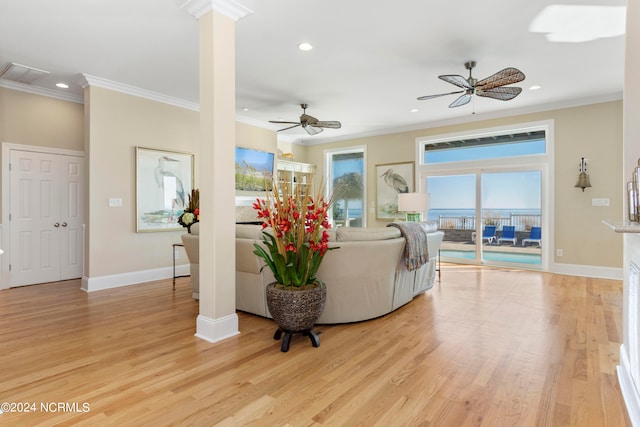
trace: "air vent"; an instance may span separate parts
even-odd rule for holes
[[[44,75],[49,74],[49,72],[31,67],[26,66],[14,63],[11,63],[4,69],[0,75],[0,78],[17,82],[27,84],[32,84]]]

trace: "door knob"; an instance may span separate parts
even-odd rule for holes
[[[54,226],[55,228],[56,226],[56,228],[60,226],[60,224],[59,223],[55,223]]]
[[[61,225],[63,226],[61,227],[67,227],[68,224],[65,222],[64,221]]]

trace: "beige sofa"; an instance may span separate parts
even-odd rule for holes
[[[190,279],[192,287],[192,297],[195,299],[199,299],[199,223],[191,225],[191,233],[182,235],[181,238],[188,258],[190,263]]]
[[[339,247],[339,249],[328,251],[317,273],[317,277],[324,281],[327,287],[327,298],[325,308],[317,323],[323,324],[346,323],[375,318],[386,314],[411,301],[416,296],[433,287],[436,271],[436,258],[444,233],[437,230],[436,224],[429,223],[427,237],[428,241],[429,261],[417,270],[408,271],[403,262],[405,240],[398,229],[393,227],[357,228],[339,228],[331,231],[330,247]],[[271,318],[266,302],[265,287],[275,279],[268,268],[262,269],[264,263],[253,252],[253,244],[262,241],[261,226],[236,224],[236,306],[239,310]]]

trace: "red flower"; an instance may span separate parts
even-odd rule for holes
[[[302,186],[278,188],[277,181],[273,181],[273,191],[267,192],[266,199],[256,199],[252,206],[261,222],[263,230],[271,226],[272,231],[264,231],[265,236],[263,242],[270,250],[260,251],[261,245],[256,245],[257,255],[265,259],[279,283],[289,286],[293,285],[298,286],[316,281],[315,274],[325,253],[329,248],[328,242],[329,236],[325,229],[330,228],[328,213],[329,204],[320,193],[315,198],[301,192]]]

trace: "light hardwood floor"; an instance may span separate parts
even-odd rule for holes
[[[81,292],[79,280],[0,291],[0,402],[36,403],[35,412],[0,414],[0,426],[73,425],[102,426],[185,425],[208,426],[498,426],[629,426],[616,375],[621,333],[622,282],[522,271],[445,265],[440,284],[384,318],[354,324],[318,326],[322,346],[313,349],[306,337],[294,336],[289,353],[280,353],[280,343],[273,340],[274,324],[270,320],[239,312],[240,335],[213,345],[194,337],[197,303],[191,299],[188,278],[179,280],[174,292],[170,280],[89,293]],[[55,411],[46,413],[40,403]]]

